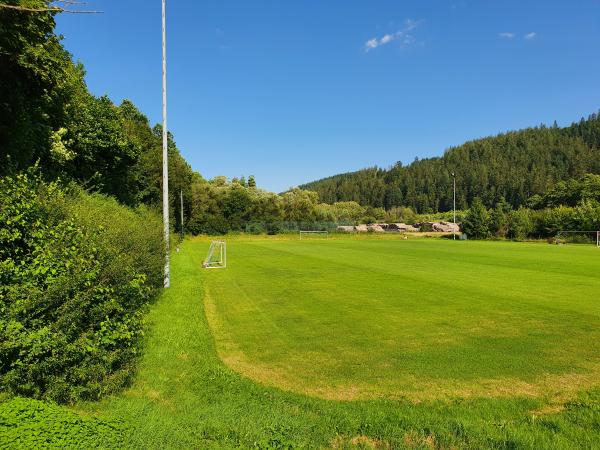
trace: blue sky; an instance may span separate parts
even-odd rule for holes
[[[600,109],[600,0],[260,0],[168,1],[169,126],[184,157],[205,177],[255,175],[259,186],[276,191],[333,174],[375,165],[386,167],[397,161],[409,163],[416,158],[441,155],[446,148],[474,138],[557,120],[562,126]],[[161,121],[161,81],[160,0],[89,0],[88,7],[105,11],[99,15],[63,15],[58,18],[58,32],[65,34],[65,46],[86,66],[88,86],[95,95],[107,94],[116,102],[129,97],[154,123]]]

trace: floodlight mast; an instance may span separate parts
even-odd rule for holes
[[[180,210],[181,228],[180,226],[181,232],[181,239],[183,242],[184,236],[184,221],[183,202],[183,191],[181,188],[180,193]]]
[[[453,240],[457,239],[456,238],[456,176],[455,172],[452,172],[453,182],[453,220],[454,224],[453,229]]]
[[[169,207],[168,174],[168,140],[167,117],[167,95],[166,72],[166,9],[165,0],[162,0],[162,110],[163,120],[162,133],[163,155],[163,219],[165,250],[164,283],[165,288],[170,288],[170,262]]]

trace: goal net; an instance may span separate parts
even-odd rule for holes
[[[600,247],[600,231],[593,231],[559,231],[555,238],[555,243],[560,244],[572,243],[587,244],[592,244],[596,246],[596,247]]]
[[[208,269],[213,268],[225,268],[227,260],[226,243],[223,241],[212,241],[209,248],[208,254],[203,263],[203,267]]]
[[[300,230],[302,231],[299,231],[301,241],[304,237],[304,239],[309,238],[328,238],[329,233],[326,231],[309,231],[311,230],[304,231]]]

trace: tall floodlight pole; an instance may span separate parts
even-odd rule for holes
[[[453,231],[453,240],[457,239],[456,238],[456,187],[456,177],[454,172],[452,173],[453,181],[453,220],[454,224]]]
[[[169,229],[169,201],[168,178],[168,140],[167,117],[167,95],[166,72],[166,9],[165,0],[162,0],[162,103],[163,125],[162,129],[163,151],[163,218],[165,250],[164,286],[166,288],[170,287],[170,247],[169,242],[170,238]]]
[[[183,191],[181,188],[180,193],[180,207],[181,231],[181,240],[183,240],[184,236],[184,221],[183,202]]]

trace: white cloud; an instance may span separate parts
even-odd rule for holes
[[[377,39],[375,38],[366,42],[365,46],[367,50],[373,49],[379,46],[380,45]]]
[[[386,44],[390,42],[394,39],[394,36],[390,34],[386,34],[388,35],[383,36],[380,41],[380,45],[382,45]]]
[[[395,32],[396,33],[387,34],[380,38],[373,38],[369,40],[365,43],[365,51],[369,51],[381,46],[388,44],[394,41],[399,41],[403,45],[409,45],[415,41],[414,37],[409,33],[418,27],[419,22],[409,19],[405,20],[405,25],[403,29]]]
[[[528,40],[531,40],[537,37],[537,33],[535,32],[532,32],[525,34],[524,38]]]
[[[505,39],[512,39],[515,37],[515,33],[509,32],[501,32],[503,33],[499,33],[499,37]]]

